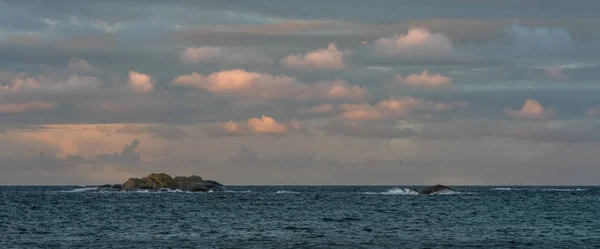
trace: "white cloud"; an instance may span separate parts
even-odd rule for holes
[[[405,77],[399,74],[394,77],[394,81],[400,84],[410,86],[436,87],[448,87],[451,83],[451,78],[443,75],[439,74],[430,73],[430,72],[426,70],[419,74],[410,74],[409,76]]]
[[[311,84],[307,84],[291,77],[280,75],[275,75],[263,73],[251,72],[243,70],[231,70],[213,73],[205,76],[198,73],[194,73],[177,77],[172,82],[173,85],[191,87],[206,90],[218,94],[236,97],[256,98],[265,99],[274,99],[291,98],[303,100],[316,99],[364,100],[369,96],[369,92],[365,88],[357,86],[353,86],[342,80],[328,81]]]
[[[304,69],[327,70],[333,70],[340,69],[344,68],[345,64],[344,59],[344,54],[337,48],[335,43],[331,43],[325,48],[316,50],[303,55],[301,54],[293,54],[286,57],[281,60],[281,64],[282,64],[286,67],[294,69]]]
[[[128,76],[129,80],[128,79],[129,86],[132,90],[138,93],[147,93],[153,91],[155,83],[151,75],[142,73],[135,71],[130,71]]]
[[[411,28],[407,34],[397,34],[388,38],[381,38],[375,41],[375,54],[382,56],[391,56],[400,57],[406,59],[438,59],[450,57],[454,52],[454,48],[449,38],[443,34],[439,33],[431,33],[429,30],[421,28]]]
[[[247,48],[241,48],[209,46],[205,46],[201,47],[187,47],[181,54],[181,60],[186,63],[192,64],[203,63],[214,63],[222,65],[237,65],[260,64],[272,64],[273,62],[271,58],[262,50]]]
[[[554,110],[551,108],[544,108],[537,100],[527,99],[523,105],[520,110],[516,110],[511,107],[506,107],[505,110],[506,115],[513,118],[532,119],[546,119],[554,116]]]

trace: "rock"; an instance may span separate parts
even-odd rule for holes
[[[115,189],[121,189],[122,185],[120,184],[114,184],[110,186],[110,188]]]
[[[195,175],[193,175],[188,177],[182,176],[177,176],[173,179],[177,182],[200,182],[204,180],[199,176]]]
[[[186,186],[183,190],[194,192],[205,192],[210,190],[210,189],[206,184],[202,182],[203,183],[194,183]]]
[[[426,195],[442,191],[446,190],[450,190],[450,188],[446,186],[442,185],[433,185],[435,186],[425,188],[419,191],[419,195]]]
[[[172,178],[168,174],[162,173],[159,174],[153,173],[144,178],[131,178],[120,186],[120,190],[130,191],[144,189],[158,191],[162,189],[164,191],[167,189],[178,189],[196,192],[204,192],[212,190],[215,191],[220,191],[224,190],[223,185],[215,181],[209,180],[204,180],[199,176],[195,175],[189,176],[179,176]]]
[[[130,178],[124,183],[122,185],[121,189],[129,191],[138,189],[143,183],[141,179],[137,178]]]
[[[172,177],[167,174],[163,173],[158,174],[154,173],[153,173],[141,179],[144,181],[148,184],[154,189],[166,188],[173,189],[177,188],[177,183]],[[143,179],[146,178],[146,180]]]

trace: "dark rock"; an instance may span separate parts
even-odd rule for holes
[[[199,176],[195,175],[189,176],[179,176],[172,178],[168,174],[162,173],[158,174],[154,173],[140,179],[138,178],[131,178],[119,187],[123,190],[129,191],[143,189],[159,191],[157,190],[165,191],[169,189],[178,189],[196,192],[204,192],[212,190],[215,191],[220,191],[224,190],[223,185],[215,181],[209,180],[204,180]]]
[[[420,195],[426,195],[436,193],[441,191],[450,190],[450,188],[446,186],[442,185],[433,185],[435,186],[428,187],[421,190],[419,192]]]
[[[173,178],[167,174],[163,173],[158,174],[154,173],[153,173],[141,179],[148,184],[154,189],[167,188],[171,189],[175,189],[177,186],[177,184]]]
[[[204,180],[199,176],[195,175],[193,175],[188,177],[182,176],[177,176],[173,179],[177,182],[200,182]]]
[[[121,189],[122,185],[120,184],[114,184],[110,186],[110,188],[115,189]]]
[[[121,189],[129,191],[138,189],[140,185],[144,184],[143,183],[141,179],[137,178],[130,178],[124,183],[122,185]]]
[[[195,192],[203,192],[210,191],[210,189],[205,183],[201,182],[202,183],[198,182],[200,183],[194,183],[186,186],[186,187],[184,190]]]

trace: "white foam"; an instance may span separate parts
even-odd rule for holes
[[[65,191],[60,191],[63,192],[74,193],[85,192],[94,191],[98,189],[95,187],[85,187],[83,188],[79,188],[71,190]]]
[[[366,192],[362,194],[371,194],[390,195],[418,195],[418,192],[411,190],[407,188],[401,189],[403,188],[395,188],[382,192]]]
[[[431,195],[449,195],[466,194],[473,194],[475,193],[467,192],[462,192],[450,190],[443,190],[441,191],[432,193]]]
[[[565,192],[580,191],[584,191],[587,189],[575,188],[577,189],[567,188],[548,188],[546,189],[538,189],[541,191],[558,191]]]
[[[512,191],[517,189],[508,188],[504,188],[500,187],[498,188],[494,188],[491,190],[496,191]]]
[[[274,193],[279,194],[295,194],[299,192],[297,192],[285,190],[281,190]]]

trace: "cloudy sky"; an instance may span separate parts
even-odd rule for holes
[[[230,185],[310,184],[393,185],[431,184],[468,185],[497,184],[600,185],[600,11],[599,1],[535,0],[429,0],[227,1],[209,0],[191,1],[117,0],[93,1],[57,0],[53,1],[1,0],[0,5],[0,185],[117,183],[154,172],[164,172],[174,175],[195,174]]]

